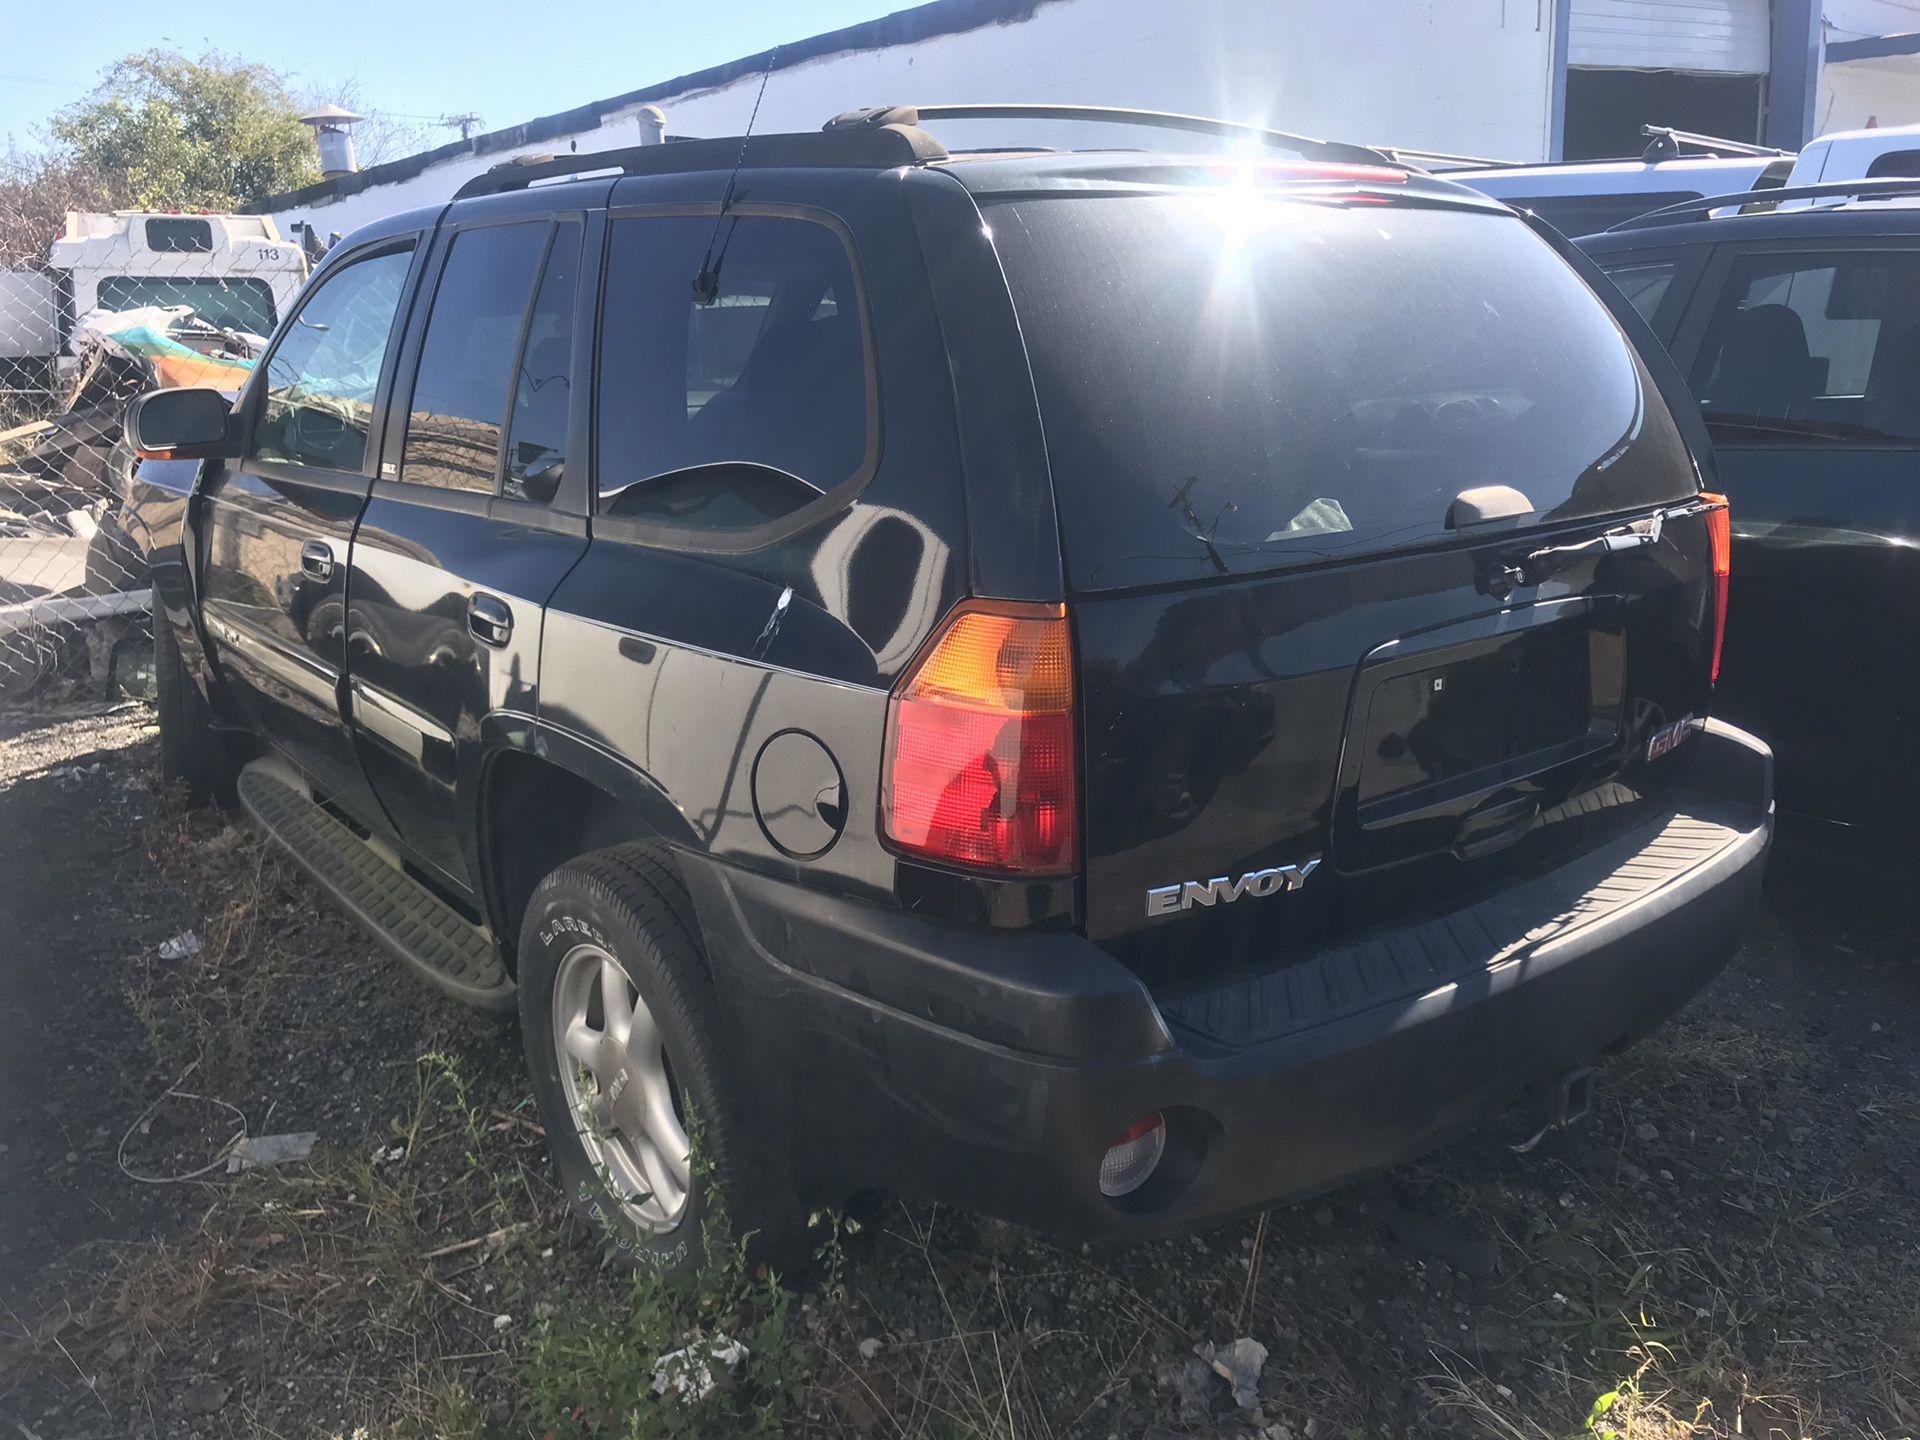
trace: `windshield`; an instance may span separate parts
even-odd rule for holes
[[[1402,546],[1443,537],[1449,505],[1460,491],[1499,484],[1521,490],[1541,521],[1600,515],[1680,497],[1695,486],[1692,463],[1663,403],[1611,316],[1572,270],[1518,218],[1482,212],[1282,194],[1237,187],[1189,194],[1020,198],[987,208],[1027,341],[1050,456],[1070,579],[1079,591],[1175,581]]]

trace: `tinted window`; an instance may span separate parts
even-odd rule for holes
[[[1920,254],[1859,252],[1840,255],[1749,255],[1734,265],[1697,358],[1692,384],[1717,439],[1733,443],[1912,443],[1920,439]]]
[[[151,251],[177,253],[205,253],[213,250],[212,226],[210,221],[205,219],[178,217],[152,217],[145,222],[147,246]]]
[[[396,251],[349,263],[327,277],[302,305],[267,362],[265,401],[255,444],[260,459],[353,471],[363,467],[368,425],[401,291],[412,259],[410,251]]]
[[[747,216],[729,222],[720,234],[719,293],[709,304],[696,303],[691,293],[715,226],[705,217],[622,219],[612,225],[601,344],[597,471],[601,511],[690,528],[736,530],[782,517],[859,475],[869,465],[870,403],[862,324],[847,250],[832,229],[796,219]]]
[[[1520,489],[1542,519],[1572,519],[1654,503],[1691,492],[1694,471],[1670,415],[1607,310],[1574,272],[1517,217],[1439,209],[1351,204],[1217,191],[1179,195],[1005,202],[987,212],[1021,316],[1039,397],[1071,580],[1080,590],[1189,579],[1437,539],[1459,491],[1496,484]]]
[[[197,279],[109,276],[100,280],[96,299],[101,310],[122,311],[150,306],[191,306],[197,322],[216,328],[232,329],[262,336],[271,335],[277,320],[272,291],[267,281],[256,278]]]
[[[503,493],[511,497],[550,501],[561,482],[567,442],[570,403],[573,318],[581,245],[581,227],[576,221],[558,225],[523,344],[516,381]]]
[[[1868,167],[1867,178],[1900,177],[1920,176],[1920,150],[1900,150],[1886,153],[1876,157]]]
[[[1625,265],[1614,268],[1605,265],[1601,267],[1641,317],[1650,323],[1669,290],[1677,267],[1677,260],[1655,262]]]
[[[489,492],[493,490],[510,385],[535,272],[547,243],[550,227],[545,222],[473,228],[456,233],[434,297],[412,394],[399,477],[402,482]]]

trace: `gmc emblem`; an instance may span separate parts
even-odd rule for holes
[[[1223,876],[1204,881],[1189,881],[1149,889],[1146,894],[1146,912],[1148,919],[1165,916],[1199,905],[1229,904],[1246,895],[1264,897],[1283,891],[1297,891],[1321,861],[1318,856],[1303,862],[1249,872],[1232,881]]]

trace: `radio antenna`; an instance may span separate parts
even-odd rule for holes
[[[732,232],[729,228],[725,241],[720,240],[721,228],[726,222],[748,146],[772,71],[777,61],[779,47],[775,45],[771,50],[741,143],[735,166],[730,174],[702,264],[692,283],[692,297],[695,304],[710,307],[719,297],[720,271]]]

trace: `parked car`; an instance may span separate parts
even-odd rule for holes
[[[1920,209],[1920,182],[1894,179],[1769,190],[1763,196],[1781,209],[1744,214],[1755,196],[1731,195],[1652,214],[1579,242],[1641,313],[1689,379],[1715,447],[1721,485],[1731,500],[1733,547],[1728,630],[1715,711],[1761,735],[1778,753],[1781,809],[1904,864],[1914,859],[1920,778],[1912,736],[1920,708],[1920,500]]]
[[[1604,160],[1534,163],[1447,163],[1451,157],[1431,157],[1440,174],[1549,221],[1564,234],[1577,235],[1600,230],[1648,211],[1711,195],[1767,188],[1785,183],[1796,163],[1794,155],[1776,149],[1652,126],[1641,127],[1649,142],[1642,155]]]
[[[403,960],[453,996],[519,1014],[533,1081],[563,1182],[586,1221],[635,1258],[690,1265],[712,1184],[763,1239],[793,1235],[806,1209],[872,1187],[925,1195],[1072,1236],[1151,1235],[1324,1189],[1405,1158],[1521,1103],[1545,1126],[1586,1107],[1593,1063],[1650,1030],[1717,972],[1742,939],[1771,831],[1769,752],[1709,715],[1727,531],[1707,441],[1676,371],[1576,249],[1496,203],[1364,151],[1184,117],[1127,116],[1142,127],[1249,135],[1310,156],[1267,164],[1145,152],[950,154],[927,126],[970,107],[855,112],[818,133],[692,142],[498,167],[442,207],[380,220],[332,250],[232,412],[212,391],[167,389],[138,401],[133,433],[149,455],[206,460],[174,546],[158,556],[162,761],[201,794],[229,793]],[[149,492],[178,494],[178,470],[147,466]],[[696,1123],[713,1162],[709,1178],[688,1159]]]
[[[1596,232],[1651,211],[1719,195],[1862,179],[1920,175],[1920,126],[1876,128],[1833,133],[1814,139],[1798,155],[1766,147],[1649,125],[1641,128],[1650,141],[1642,156],[1612,160],[1536,164],[1475,161],[1467,158],[1396,152],[1434,168],[1447,178],[1536,213],[1570,236]]]

